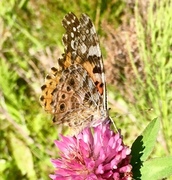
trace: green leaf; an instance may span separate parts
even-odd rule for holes
[[[160,122],[158,118],[155,119],[150,122],[152,123],[149,123],[149,124],[145,129],[142,134],[143,138],[143,144],[145,147],[144,151],[142,152],[144,152],[141,158],[142,161],[148,160],[147,159],[153,150],[154,146],[156,142],[157,137],[160,127]]]
[[[151,153],[155,144],[156,140],[160,125],[160,121],[156,118],[157,119],[152,120],[145,129],[141,135],[137,137],[137,138],[134,142],[131,149],[132,149],[131,155],[132,155],[131,163],[133,167],[133,170],[134,178],[139,177],[141,176],[140,171],[141,165],[142,167],[142,162],[144,162],[148,157]]]
[[[10,136],[12,151],[15,161],[18,167],[24,176],[26,174],[28,178],[33,179],[37,178],[36,177],[36,174],[34,168],[32,154],[31,152],[25,143],[16,137],[16,135],[15,137],[13,133],[10,133]]]
[[[138,136],[136,140],[134,142],[132,146],[132,154],[134,159],[138,159],[139,156],[141,161],[145,161],[148,157],[152,151],[156,141],[157,136],[160,126],[160,122],[157,118],[153,120],[152,120],[145,129],[140,136]]]
[[[146,180],[150,179],[152,180],[156,180],[164,178],[166,178],[172,175],[172,156],[168,157],[165,157],[152,159],[147,161],[143,163],[143,168],[142,166],[141,171],[142,176],[141,178],[142,180]]]

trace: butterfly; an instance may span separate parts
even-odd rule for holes
[[[62,124],[71,128],[75,131],[79,132],[86,127],[92,127],[97,125],[106,120],[109,116],[107,106],[107,95],[105,79],[103,62],[98,37],[94,26],[90,18],[86,14],[82,14],[79,20],[73,13],[68,13],[61,22],[66,31],[63,37],[63,43],[65,47],[62,57],[58,59],[58,67],[51,67],[51,74],[46,76],[45,83],[41,88],[42,92],[40,99],[42,105],[46,111],[54,115],[53,122],[56,124]]]

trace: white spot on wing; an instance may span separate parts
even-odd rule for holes
[[[73,27],[73,31],[75,32],[76,31],[76,27]]]
[[[85,44],[84,43],[82,44],[80,49],[82,54],[84,54],[86,52],[87,48]]]
[[[96,32],[94,27],[93,25],[90,29],[90,33],[92,34],[96,34]]]
[[[75,33],[71,32],[71,37],[74,38],[74,34]]]
[[[75,51],[75,41],[73,39],[71,42],[71,46]]]
[[[99,46],[100,45],[95,45],[97,46],[90,46],[88,53],[87,58],[90,56],[92,56],[97,55],[95,56],[99,57],[101,56],[101,52]]]
[[[87,28],[86,30],[86,34],[89,34],[89,30]]]

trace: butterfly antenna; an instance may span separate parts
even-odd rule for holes
[[[116,132],[118,132],[118,130],[116,125],[114,121],[110,116],[109,118]]]

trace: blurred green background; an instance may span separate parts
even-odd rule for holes
[[[40,87],[44,84],[45,75],[49,72],[51,67],[57,65],[57,60],[63,52],[63,47],[61,39],[64,32],[61,22],[65,14],[69,12],[74,12],[78,17],[83,13],[87,13],[90,17],[95,25],[100,41],[105,66],[108,91],[108,97],[111,117],[115,122],[117,128],[121,129],[124,137],[124,142],[130,146],[135,139],[152,119],[158,117],[161,121],[161,127],[154,152],[152,152],[152,157],[171,155],[172,149],[172,38],[172,2],[164,0],[145,1],[141,0],[136,3],[131,0],[106,0],[84,1],[75,0],[71,1],[53,0],[44,0],[40,1],[26,0],[8,0],[10,1],[1,0],[0,3],[0,175],[1,179],[49,179],[48,175],[55,170],[50,161],[51,158],[57,158],[58,154],[53,142],[63,130],[61,127],[57,127],[52,124],[51,116],[44,112],[39,102],[41,91]]]

